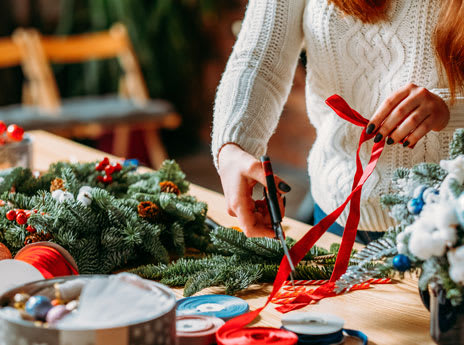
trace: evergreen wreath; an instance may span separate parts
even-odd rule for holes
[[[399,271],[400,278],[407,272],[414,272],[420,276],[419,287],[424,290],[433,282],[442,286],[453,305],[462,304],[464,296],[464,129],[458,129],[454,134],[450,147],[450,160],[441,160],[440,164],[428,163],[421,163],[409,169],[401,168],[396,171],[393,178],[393,185],[397,193],[384,195],[381,199],[381,203],[390,210],[390,214],[396,221],[397,225],[389,229],[381,239],[370,244],[352,258],[352,264],[336,284],[341,289],[347,288],[380,274],[391,274]]]
[[[158,171],[137,174],[135,167],[112,164],[106,158],[100,162],[88,163],[75,163],[59,162],[50,166],[49,170],[37,177],[29,169],[17,168],[0,171],[0,241],[14,254],[26,244],[39,241],[52,241],[66,248],[76,261],[81,274],[108,274],[116,271],[129,269],[143,277],[160,281],[168,286],[185,286],[184,294],[189,296],[208,286],[224,286],[227,294],[233,294],[255,283],[273,282],[284,253],[279,240],[264,238],[247,238],[242,232],[207,222],[207,205],[188,194],[189,183],[185,179],[185,175],[174,161],[165,161]],[[335,243],[329,251],[315,246],[296,268],[295,279],[328,279],[332,272],[339,246]],[[291,248],[296,242],[287,236],[287,245]]]

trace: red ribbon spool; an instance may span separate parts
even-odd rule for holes
[[[354,244],[360,217],[360,204],[362,187],[374,170],[382,152],[385,144],[384,140],[374,144],[369,162],[365,170],[363,169],[359,154],[363,143],[373,138],[373,134],[367,134],[365,129],[369,121],[352,108],[339,95],[333,95],[326,100],[327,104],[342,118],[353,124],[363,128],[359,141],[356,157],[356,163],[357,167],[352,186],[352,191],[343,204],[313,227],[291,248],[290,255],[294,265],[298,264],[319,239],[337,219],[351,200],[350,209],[341,244],[333,272],[329,282],[316,289],[310,294],[299,295],[293,302],[277,308],[280,312],[286,312],[304,307],[311,303],[316,302],[324,298],[335,296],[334,287],[336,282],[347,269],[352,248]],[[230,335],[245,331],[252,332],[253,328],[243,328],[257,317],[278,292],[288,277],[291,271],[288,261],[284,255],[274,282],[272,291],[263,307],[237,317],[229,321],[217,331],[216,336],[219,345],[238,344],[230,341]],[[239,344],[256,344],[255,339],[243,337]],[[268,332],[275,331],[271,327]]]
[[[65,249],[60,246],[50,242],[37,242],[24,247],[15,255],[15,260],[26,262],[36,268],[42,275],[45,279],[49,279],[62,276],[75,275],[79,274],[76,264],[69,253]]]
[[[298,341],[298,336],[294,333],[286,330],[266,327],[255,327],[253,328],[243,328],[229,331],[223,333],[221,339],[217,338],[217,345],[224,345],[251,344],[258,345],[268,345],[272,344],[285,345],[295,345]]]

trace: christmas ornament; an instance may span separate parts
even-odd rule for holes
[[[422,210],[424,205],[424,202],[420,199],[416,198],[410,200],[407,205],[408,209],[408,210],[411,214],[415,215],[419,214]]]
[[[32,234],[37,232],[37,231],[33,226],[29,225],[26,227],[26,229],[27,231]]]
[[[112,182],[113,181],[113,177],[108,175],[105,175],[104,177],[103,175],[102,182],[107,184]]]
[[[163,181],[159,183],[161,191],[161,192],[168,193],[172,193],[178,195],[182,194],[181,193],[177,185],[170,181]]]
[[[11,140],[16,141],[21,141],[23,138],[24,133],[24,129],[15,124],[12,124],[8,126],[7,131],[7,135]]]
[[[3,135],[7,128],[6,124],[2,121],[0,121],[0,135]]]
[[[6,213],[6,218],[10,221],[14,221],[16,218],[16,212],[15,210],[11,210]]]
[[[58,305],[54,306],[47,312],[45,320],[51,325],[55,324],[57,322],[63,318],[65,316],[71,312],[67,309],[65,305]]]
[[[138,208],[138,215],[143,218],[146,218],[151,220],[155,220],[160,216],[161,212],[160,208],[154,203],[150,201],[144,201],[139,203]]]
[[[86,192],[80,192],[77,197],[77,201],[84,205],[85,206],[90,206],[90,205],[92,202],[92,197],[90,193]]]
[[[211,345],[215,343],[215,332],[225,323],[221,318],[199,315],[185,315],[176,317],[176,334],[178,342],[178,345]]]
[[[0,261],[3,260],[7,259],[11,259],[12,257],[12,255],[9,249],[4,244],[0,243]]]
[[[24,211],[20,212],[19,211],[16,215],[16,220],[17,224],[22,225],[26,224],[27,222],[27,217]]]
[[[58,201],[61,203],[67,202],[74,201],[74,196],[70,192],[66,192],[66,191],[59,195]]]
[[[49,241],[52,239],[52,235],[49,233],[45,233],[43,232],[39,233],[35,232],[37,233],[33,233],[30,235],[26,236],[24,243],[24,245],[26,245],[38,242],[44,242]]]
[[[26,303],[25,307],[25,311],[30,315],[36,319],[41,320],[45,320],[46,316],[48,312],[52,307],[50,299],[48,297],[39,295],[35,295],[30,297]]]
[[[50,188],[50,192],[52,193],[57,190],[67,191],[66,190],[64,180],[60,178],[55,178],[51,183]]]

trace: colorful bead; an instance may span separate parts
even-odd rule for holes
[[[53,324],[60,320],[61,319],[66,315],[70,313],[69,309],[68,311],[65,305],[56,305],[50,309],[46,315],[46,320],[49,324]]]
[[[25,293],[16,293],[13,298],[14,306],[17,309],[24,309],[27,301],[28,301],[30,297],[31,296]]]
[[[411,268],[411,262],[408,256],[407,256],[403,254],[398,254],[393,258],[392,263],[395,269],[401,272],[405,272],[407,270]]]
[[[46,316],[48,312],[52,307],[50,299],[45,296],[37,295],[29,298],[29,299],[26,303],[25,307],[25,311],[36,319],[39,320],[45,320]]]

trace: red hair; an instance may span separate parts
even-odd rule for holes
[[[433,40],[436,53],[443,66],[447,76],[453,103],[455,99],[456,93],[464,91],[464,4],[462,0],[441,0],[441,8],[438,21]],[[375,23],[387,19],[387,12],[389,4],[389,0],[328,0],[346,14],[356,17],[365,23]]]

